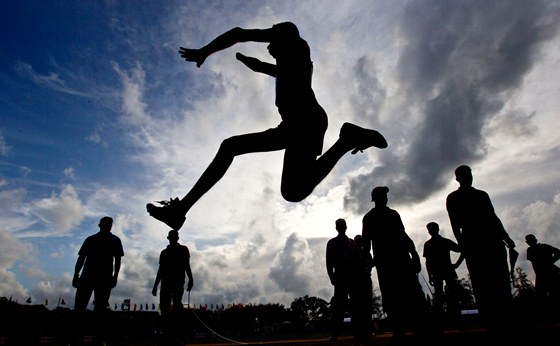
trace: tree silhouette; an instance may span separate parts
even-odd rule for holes
[[[512,285],[514,290],[513,295],[513,300],[514,306],[518,314],[525,319],[534,319],[540,315],[539,309],[540,308],[537,298],[535,288],[532,282],[528,280],[527,275],[521,267],[517,267],[514,272]]]
[[[375,289],[373,289],[372,296],[373,297],[372,302],[372,308],[371,310],[373,315],[373,319],[380,319],[386,316],[385,315],[385,314],[382,307],[382,297],[376,293]]]
[[[472,285],[469,279],[461,278],[459,281],[460,288],[459,295],[460,304],[461,310],[466,310],[475,309],[476,307]]]
[[[290,308],[293,314],[296,321],[304,324],[305,325],[311,322],[319,321],[329,319],[329,306],[328,302],[323,299],[316,297],[309,297],[308,295],[304,295],[306,296],[297,298],[291,303]]]
[[[515,269],[513,281],[514,295],[515,298],[534,297],[535,291],[534,293],[535,288],[533,284],[527,277],[527,275],[521,267],[518,267]]]

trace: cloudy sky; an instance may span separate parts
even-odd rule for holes
[[[333,224],[338,217],[347,219],[349,237],[361,233],[361,218],[373,206],[368,194],[377,185],[389,186],[389,205],[398,211],[420,254],[428,236],[425,225],[432,220],[440,224],[442,235],[453,238],[445,208],[445,196],[458,187],[452,171],[461,163],[472,166],[475,186],[488,192],[499,215],[521,254],[518,265],[534,276],[525,256],[524,235],[534,232],[541,241],[560,247],[560,98],[560,1],[373,0],[369,1],[164,1],[11,1],[0,2],[0,295],[23,301],[30,296],[37,303],[49,299],[51,309],[61,296],[71,306],[75,291],[70,284],[77,253],[84,239],[98,230],[98,220],[107,214],[115,219],[113,232],[121,238],[125,251],[119,284],[112,293],[111,302],[120,304],[125,297],[139,303],[158,302],[150,293],[168,228],[146,214],[145,203],[185,195],[212,158],[224,137],[275,127],[281,120],[274,106],[274,79],[251,71],[234,58],[237,51],[272,62],[264,43],[243,43],[208,58],[201,68],[179,59],[178,46],[198,48],[231,27],[264,28],[282,21],[294,21],[311,48],[316,96],[329,115],[325,149],[338,138],[340,126],[347,121],[383,132],[390,147],[343,157],[332,172],[302,203],[286,203],[279,194],[283,152],[254,154],[237,157],[225,177],[190,210],[179,241],[189,246],[195,281],[191,304],[285,303],[307,294],[329,300],[333,292],[324,267],[326,241],[337,234]],[[464,263],[459,274],[466,277]]]

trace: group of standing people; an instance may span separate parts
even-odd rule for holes
[[[352,326],[354,338],[358,341],[366,341],[371,334],[370,329],[372,313],[368,308],[372,306],[372,301],[369,299],[372,293],[371,276],[371,265],[370,261],[365,260],[356,241],[346,236],[347,225],[345,219],[336,219],[335,225],[338,235],[327,242],[326,253],[326,261],[327,273],[331,283],[334,287],[334,295],[331,301],[332,311],[331,339],[336,340],[342,328],[347,307],[352,318]]]
[[[72,286],[76,288],[74,311],[79,313],[78,320],[83,317],[92,295],[94,296],[93,304],[94,318],[93,325],[94,343],[99,344],[103,343],[107,320],[105,314],[110,308],[109,299],[112,289],[116,287],[121,266],[121,258],[125,255],[120,238],[112,233],[113,219],[107,215],[99,220],[99,232],[86,238],[79,251],[72,281]],[[162,329],[165,345],[178,345],[180,340],[180,315],[183,309],[182,299],[184,294],[186,277],[188,280],[186,290],[190,293],[194,282],[190,262],[190,253],[187,246],[180,244],[178,231],[170,230],[167,237],[169,244],[159,255],[159,265],[152,291],[153,296],[157,296],[158,287],[161,283],[160,296],[160,306],[162,318]],[[82,330],[75,330],[76,333],[81,334]]]
[[[336,228],[339,233],[337,237],[328,240],[326,253],[327,271],[331,282],[334,286],[333,311],[333,319],[331,329],[331,338],[337,339],[347,305],[349,307],[355,343],[366,343],[372,337],[372,292],[371,269],[376,267],[383,309],[391,323],[395,337],[399,338],[404,336],[407,326],[411,324],[419,332],[428,332],[429,308],[418,278],[421,267],[420,259],[413,242],[406,232],[399,213],[387,206],[389,187],[379,186],[373,189],[371,196],[375,206],[362,219],[362,234],[352,239],[345,236],[346,224],[343,219],[336,220]]]
[[[391,322],[395,336],[403,336],[407,327],[411,326],[421,333],[430,330],[429,306],[418,278],[421,268],[420,257],[412,240],[407,234],[399,213],[388,206],[389,187],[379,186],[372,190],[371,197],[375,205],[362,219],[362,233],[351,239],[346,235],[347,225],[344,219],[334,221],[338,236],[328,241],[326,252],[327,273],[334,288],[332,338],[336,339],[340,332],[347,307],[351,313],[354,338],[359,342],[368,340],[372,335],[373,284],[371,274],[372,268],[376,268],[384,311]],[[513,254],[515,245],[495,213],[488,194],[472,187],[473,177],[469,166],[459,166],[454,173],[461,187],[447,196],[446,205],[456,242],[441,236],[437,222],[429,222],[426,227],[431,238],[425,242],[423,251],[430,284],[434,287],[434,311],[438,317],[446,311],[451,318],[460,314],[459,297],[460,286],[455,270],[465,259],[478,309],[490,329],[501,330],[511,323],[512,300],[510,275],[512,263],[508,263],[507,249]],[[113,218],[106,216],[99,220],[99,232],[86,238],[78,253],[72,285],[77,288],[74,311],[84,312],[94,294],[94,311],[102,313],[108,309],[111,290],[116,286],[124,252],[120,238],[111,233]],[[190,264],[190,254],[187,246],[179,244],[179,231],[170,230],[167,237],[169,244],[160,254],[159,265],[152,291],[155,297],[161,283],[160,306],[163,319],[164,335],[172,340],[178,336],[177,314],[181,313],[185,281],[188,277],[187,292],[191,290],[194,282]],[[560,250],[550,245],[539,243],[534,235],[530,234],[525,238],[528,245],[527,258],[532,263],[536,276],[536,290],[540,303],[560,302],[560,269],[554,264],[560,257]],[[451,252],[461,254],[454,264],[451,259]]]
[[[343,219],[336,220],[337,237],[328,241],[326,255],[327,271],[335,292],[333,302],[335,312],[332,329],[332,337],[337,338],[348,298],[352,320],[355,339],[358,343],[371,335],[371,330],[363,324],[365,314],[371,317],[370,303],[364,292],[372,289],[367,283],[367,273],[376,267],[383,309],[387,316],[396,337],[402,337],[409,326],[419,333],[436,332],[444,313],[453,318],[460,314],[459,294],[461,288],[456,271],[460,264],[465,260],[479,313],[489,331],[499,333],[503,332],[513,324],[511,274],[518,254],[515,245],[496,213],[487,193],[472,186],[473,178],[470,167],[462,165],[455,170],[455,177],[460,186],[446,197],[446,206],[455,241],[442,237],[439,233],[439,224],[430,221],[426,226],[430,237],[424,244],[423,252],[430,285],[434,287],[433,314],[419,281],[421,262],[414,243],[406,232],[399,213],[387,206],[389,188],[385,186],[374,187],[371,194],[375,206],[363,216],[361,235],[356,236],[357,242],[345,236],[346,225]],[[537,277],[536,286],[539,297],[543,300],[556,299],[560,280],[560,270],[554,264],[560,257],[560,250],[546,244],[539,244],[533,235],[528,235],[526,239],[528,244],[527,259],[532,261]],[[453,252],[460,256],[454,263],[450,257]],[[360,307],[367,307],[365,313]]]

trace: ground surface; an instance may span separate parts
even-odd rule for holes
[[[376,333],[368,343],[362,343],[358,345],[402,345],[437,346],[441,345],[464,346],[470,345],[475,346],[495,345],[522,346],[557,345],[560,339],[560,323],[543,324],[519,327],[512,330],[507,334],[494,335],[482,328],[475,327],[464,329],[446,330],[438,336],[419,336],[408,333],[402,340],[395,340],[390,332]],[[352,346],[356,345],[353,338],[347,335],[331,341],[328,336],[320,336],[296,338],[274,338],[252,341],[227,339],[214,336],[212,340],[191,340],[179,345],[208,346],[239,345],[264,345],[285,346],[289,345],[304,346]],[[161,346],[154,342],[113,343],[109,342],[106,346]],[[77,344],[77,346],[94,346],[92,342],[88,341]],[[41,343],[36,346],[48,345],[48,343]]]

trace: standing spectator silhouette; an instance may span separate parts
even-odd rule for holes
[[[113,222],[111,217],[105,216],[99,220],[99,232],[86,238],[79,251],[72,282],[72,286],[76,288],[74,311],[81,313],[85,312],[92,294],[94,294],[94,301],[93,303],[95,315],[95,334],[96,342],[100,343],[104,337],[103,332],[104,328],[103,323],[107,321],[103,313],[109,309],[109,299],[112,288],[116,286],[119,273],[121,266],[121,257],[125,255],[120,238],[111,233]],[[79,314],[79,320],[84,316]]]
[[[384,312],[386,313],[392,325],[395,338],[403,337],[408,325],[411,324],[417,331],[426,332],[428,312],[427,301],[418,279],[418,274],[421,269],[420,258],[412,240],[405,231],[404,225],[398,212],[387,206],[389,188],[385,186],[379,186],[372,189],[371,197],[376,206],[363,216],[363,225],[362,234],[364,241],[364,250],[366,254],[372,251],[373,259],[373,265],[376,267]]]
[[[326,262],[327,272],[331,283],[334,287],[333,310],[333,318],[331,328],[331,339],[336,340],[343,325],[344,316],[347,309],[349,307],[354,338],[356,343],[362,342],[365,336],[364,333],[363,318],[360,314],[362,311],[359,306],[364,302],[359,301],[360,297],[359,277],[361,269],[360,254],[358,249],[353,239],[349,238],[346,234],[347,227],[345,219],[337,219],[335,225],[338,236],[327,241],[326,254]]]
[[[197,67],[201,66],[210,55],[239,43],[252,41],[266,43],[269,54],[276,60],[276,64],[261,61],[256,58],[236,53],[236,58],[252,70],[275,78],[276,86],[276,96],[275,103],[282,120],[278,126],[261,132],[233,136],[223,141],[215,157],[196,183],[181,200],[177,198],[158,202],[161,206],[148,203],[146,207],[149,214],[176,230],[180,229],[190,208],[223,177],[236,156],[251,153],[284,150],[284,156],[281,187],[281,193],[284,199],[291,202],[299,202],[311,194],[313,190],[329,173],[343,155],[350,151],[354,154],[370,147],[387,148],[387,142],[379,132],[349,123],[342,124],[338,140],[322,155],[324,137],[328,124],[327,114],[318,102],[312,88],[312,79],[313,65],[308,44],[300,35],[297,26],[290,22],[284,22],[265,29],[245,29],[237,27],[222,34],[200,49],[191,49],[180,47],[179,54],[188,62],[195,62]]]
[[[539,243],[535,235],[529,233],[525,238],[528,245],[527,252],[527,259],[531,262],[535,275],[535,288],[540,305],[544,307],[557,307],[560,302],[560,268],[554,264],[560,259],[560,249],[545,243]]]
[[[125,255],[120,238],[111,233],[113,222],[111,217],[106,216],[100,219],[99,224],[99,232],[86,238],[79,251],[72,282],[72,286],[77,288],[76,293],[74,311],[85,311],[93,292],[94,295],[94,310],[106,310],[109,306],[109,299],[112,288],[116,286],[121,264],[121,257]]]
[[[194,282],[190,264],[190,253],[187,247],[178,243],[179,237],[178,231],[170,230],[167,237],[169,244],[160,254],[159,265],[152,291],[153,296],[157,296],[157,292],[158,286],[161,281],[160,300],[160,306],[163,323],[162,329],[165,344],[178,344],[180,319],[183,308],[182,298],[184,293],[184,288],[185,278],[188,277],[187,291],[191,291]]]
[[[473,178],[470,167],[462,165],[455,170],[456,181],[460,184],[459,188],[448,195],[446,202],[446,206],[453,232],[466,262],[479,312],[486,322],[491,331],[502,331],[512,322],[511,315],[512,293],[508,265],[506,246],[513,250],[515,244],[506,231],[501,221],[495,213],[490,197],[486,192],[476,189],[472,186]]]
[[[424,243],[423,257],[425,257],[426,265],[430,285],[434,286],[434,310],[439,317],[445,310],[450,316],[448,317],[455,317],[460,314],[459,295],[460,284],[455,269],[460,265],[463,260],[462,254],[455,263],[452,263],[451,256],[451,252],[459,253],[460,249],[458,244],[450,239],[442,237],[439,233],[440,229],[436,222],[430,222],[426,226],[431,238]],[[447,292],[444,291],[444,282],[447,289]]]

